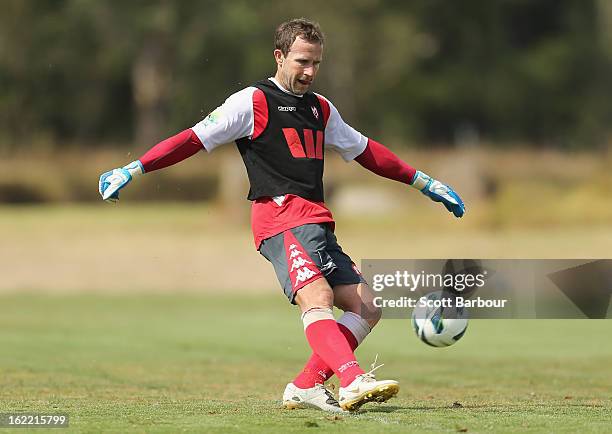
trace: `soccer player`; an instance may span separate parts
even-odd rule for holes
[[[385,402],[399,392],[398,381],[376,379],[372,371],[364,372],[353,353],[380,319],[381,311],[373,305],[373,294],[352,260],[341,248],[334,234],[334,222],[331,212],[325,205],[322,180],[325,148],[335,150],[347,162],[354,160],[367,169],[381,176],[410,185],[444,206],[458,218],[465,213],[464,203],[451,188],[406,164],[383,145],[357,131],[344,122],[337,109],[328,99],[309,90],[321,65],[324,38],[318,24],[304,19],[292,19],[276,28],[274,56],[277,68],[275,76],[258,82],[230,96],[223,104],[194,126],[157,144],[136,161],[100,175],[99,188],[103,200],[116,201],[119,193],[134,177],[172,165],[193,155],[203,149],[210,152],[220,145],[235,141],[245,164],[250,184],[248,198],[252,203],[252,227],[256,248],[273,266],[288,301],[299,306],[307,340],[313,351],[302,370],[286,387],[282,402],[286,408],[311,407],[333,412],[355,411],[368,401]],[[338,376],[340,383],[338,402],[323,384],[334,374]],[[332,314],[333,305],[345,312],[337,321]]]

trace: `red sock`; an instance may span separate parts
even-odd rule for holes
[[[364,373],[355,358],[351,346],[342,332],[337,322],[333,319],[320,319],[311,323],[306,327],[305,332],[308,341],[314,353],[318,355],[325,364],[330,367],[339,378],[341,387],[345,387],[351,383],[357,375]]]
[[[309,388],[313,387],[317,384],[322,384],[333,375],[333,371],[314,351],[303,369],[293,381],[294,385],[300,388]],[[358,342],[353,334],[345,325],[338,323],[338,326],[340,330],[345,337],[350,347],[353,351],[357,348]]]

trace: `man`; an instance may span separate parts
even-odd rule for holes
[[[275,77],[260,81],[230,96],[222,105],[193,127],[159,143],[136,161],[103,174],[100,179],[100,192],[104,200],[117,200],[119,191],[135,176],[175,164],[204,148],[208,153],[221,144],[235,141],[246,166],[250,184],[248,199],[252,201],[252,226],[256,247],[272,264],[289,301],[300,307],[306,337],[313,351],[304,368],[285,389],[282,402],[286,408],[311,407],[334,412],[355,411],[368,401],[384,402],[397,394],[400,385],[394,380],[377,381],[372,373],[361,369],[353,352],[380,319],[381,313],[373,304],[372,292],[352,261],[341,249],[335,238],[333,217],[325,205],[322,184],[324,148],[334,149],[347,161],[354,160],[376,174],[411,185],[435,201],[440,202],[458,218],[464,214],[464,204],[452,189],[407,165],[381,144],[362,135],[344,122],[338,111],[328,99],[309,90],[316,76],[322,59],[323,35],[317,24],[304,19],[294,19],[280,25],[276,30],[274,56],[277,66]],[[334,373],[340,378],[339,403],[323,385]],[[332,313],[333,305],[345,312],[336,322]]]

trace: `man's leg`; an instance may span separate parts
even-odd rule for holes
[[[357,344],[361,342],[357,338],[365,339],[365,334],[359,336],[360,331],[367,325],[371,328],[377,324],[381,317],[382,311],[373,304],[374,296],[365,282],[354,285],[343,286],[335,288],[338,292],[335,304],[346,312],[338,321],[345,320],[348,331],[355,335]],[[399,390],[399,382],[392,380],[376,380],[373,372],[377,368],[373,366],[371,371],[365,374],[357,376],[353,382],[346,386],[341,384],[339,392],[339,403],[342,408],[349,411],[356,411],[364,404],[368,402],[385,402],[396,395]]]
[[[272,263],[283,290],[291,303],[300,305],[307,338],[312,347],[322,354],[332,367],[336,365],[343,366],[344,375],[355,376],[363,372],[355,360],[349,345],[339,329],[331,314],[333,303],[333,294],[325,276],[336,267],[330,256],[325,253],[327,242],[325,225],[309,224],[294,228],[264,240],[260,248],[260,253]],[[288,383],[283,394],[283,405],[288,408],[311,407],[333,412],[342,411],[338,403],[330,392],[325,389],[322,381],[307,387],[299,387],[292,383]]]
[[[313,351],[327,367],[326,375],[330,368],[340,379],[339,404],[345,410],[353,411],[357,410],[364,404],[371,401],[384,402],[397,394],[399,390],[398,382],[391,380],[377,381],[372,372],[365,373],[358,365],[350,345],[333,316],[330,301],[335,299],[334,294],[326,281],[323,285],[313,285],[301,296],[297,293],[296,300],[302,309],[306,335]],[[347,310],[355,320],[356,314],[348,309],[358,310],[362,313],[362,297],[367,298],[366,285],[359,287],[357,283],[355,287],[347,286],[340,288],[340,301],[336,303]],[[367,315],[371,322],[363,321],[373,325],[381,318],[377,310],[371,310]],[[325,279],[320,279],[312,283],[318,282]],[[324,306],[322,309],[316,306]]]
[[[373,302],[374,296],[368,285],[363,283],[344,285],[336,285],[333,289],[334,305],[345,312],[338,320],[338,326],[350,345],[353,351],[360,345],[371,330],[379,322],[381,315],[381,309],[374,306]],[[304,388],[314,387],[317,383],[323,383],[333,375],[333,371],[314,351],[303,369],[293,382],[297,387]]]
[[[376,324],[380,318],[380,310],[375,308],[373,304],[374,297],[357,268],[351,260],[349,256],[344,253],[339,245],[335,236],[329,227],[325,227],[325,250],[316,252],[321,258],[325,257],[335,266],[326,276],[327,281],[334,287],[332,294],[334,304],[346,312],[339,320],[337,327],[345,337],[352,350],[365,338],[372,326]],[[354,411],[358,409],[364,404],[371,401],[384,402],[397,394],[399,390],[398,382],[391,380],[377,381],[371,372],[356,375],[350,384],[340,375],[339,405],[345,410]],[[309,372],[314,372],[320,374],[321,383],[333,373],[339,374],[334,367],[318,349],[313,346],[312,366],[307,366]],[[328,312],[328,319],[333,320],[330,308]]]
[[[305,334],[323,369],[337,374],[340,379],[341,384],[347,386],[355,382],[358,377],[364,373],[355,358],[352,348],[342,330],[340,325],[336,322],[332,314],[334,295],[326,279],[322,277],[315,280],[298,290],[295,296],[295,301],[301,309],[304,326]],[[288,384],[283,395],[283,404],[288,408],[295,408],[301,406],[308,406],[334,412],[342,410],[334,397],[323,385],[323,380],[305,386],[292,382]]]
[[[329,282],[334,286],[356,284],[364,281],[347,255],[343,253],[329,227],[325,225],[307,224],[284,232],[263,241],[260,250],[261,254],[273,264],[278,278],[287,296],[292,303],[300,305],[306,337],[313,351],[325,363],[325,369],[331,369],[341,380],[340,396],[343,402],[342,408],[346,410],[356,410],[363,404],[370,401],[384,402],[397,393],[398,387],[395,381],[376,381],[371,373],[366,373],[359,367],[347,338],[354,335],[349,329],[346,337],[332,315],[334,295]],[[340,410],[338,403],[321,383],[309,388],[301,388],[291,383],[287,384],[283,397],[283,404],[288,408],[308,406],[330,411]],[[349,302],[344,300],[343,305]]]
[[[341,386],[346,386],[353,382],[357,376],[364,373],[356,360],[347,338],[334,318],[332,312],[332,307],[334,303],[334,294],[326,279],[320,278],[303,287],[297,292],[295,300],[301,310],[305,333],[308,341],[314,353],[323,361],[325,369],[329,369],[339,377]]]

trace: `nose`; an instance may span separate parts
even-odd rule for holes
[[[305,67],[303,72],[305,76],[310,77],[312,77],[313,76],[315,71],[315,67],[312,65]]]

